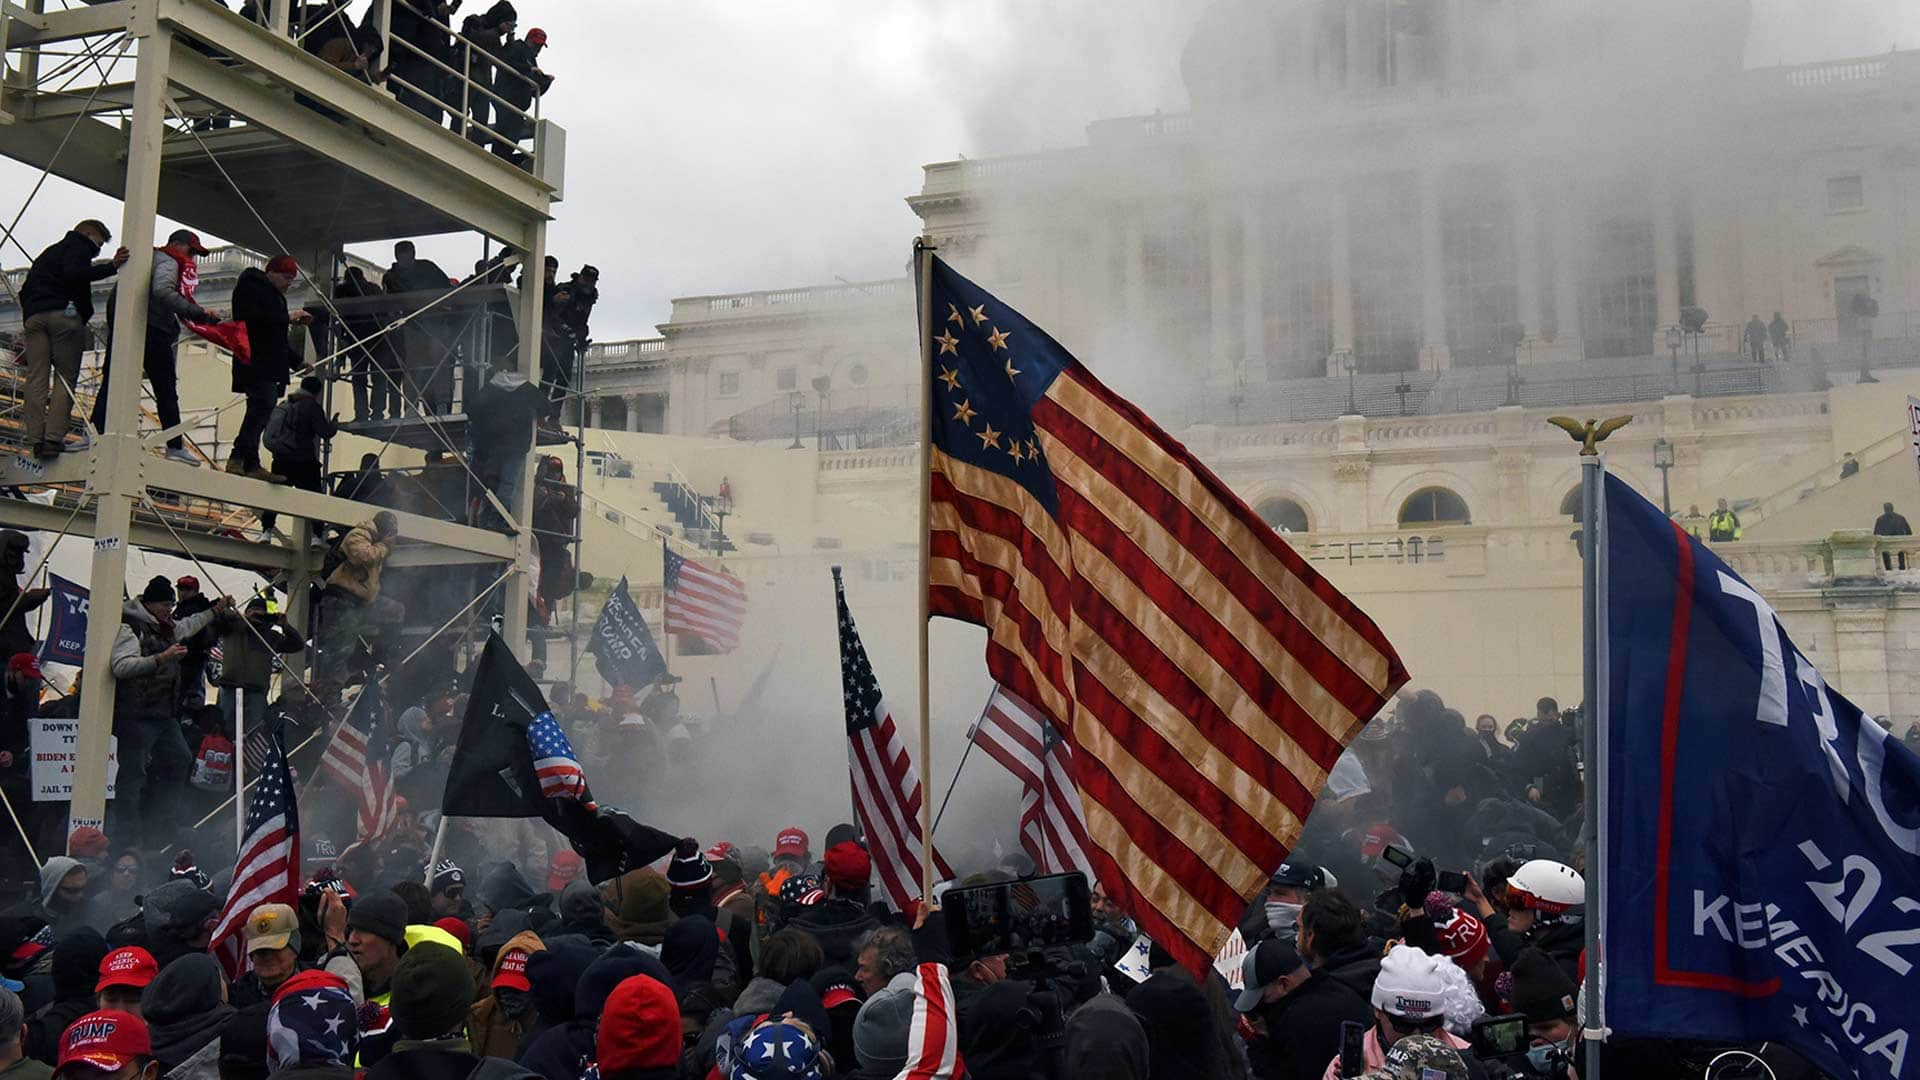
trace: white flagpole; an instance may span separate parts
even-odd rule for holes
[[[927,782],[933,774],[931,756],[929,619],[930,615],[930,571],[932,398],[931,271],[936,244],[924,235],[914,241],[920,345],[921,424],[919,470],[919,495],[918,612],[916,622],[919,650],[919,713],[920,735],[919,775],[923,778],[921,825],[922,899],[929,902],[933,894],[934,863],[932,806]]]
[[[233,761],[236,796],[234,800],[235,814],[236,857],[245,843],[245,825],[246,813],[244,801],[237,796],[245,790],[245,710],[246,690],[236,684],[233,689],[235,697],[235,748]]]

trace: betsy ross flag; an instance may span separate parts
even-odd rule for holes
[[[385,720],[386,711],[378,680],[372,680],[364,687],[325,749],[319,765],[343,788],[354,795],[356,802],[356,826],[358,838],[383,836],[391,827],[397,814],[397,801],[387,769],[392,737]]]
[[[1020,834],[1023,848],[1042,873],[1050,874],[1077,871],[1093,876],[1086,854],[1088,843],[1084,812],[1071,776],[1071,752],[1050,723],[1028,704],[1000,686],[995,688],[972,736],[977,746],[1012,773],[1022,783],[1023,793]]]
[[[597,884],[654,861],[674,850],[679,838],[638,822],[620,810],[594,801],[582,768],[536,684],[497,634],[490,633],[474,672],[468,705],[442,797],[442,814],[455,817],[541,818],[565,836],[584,860],[589,881]]]
[[[892,904],[903,910],[922,893],[924,863],[920,816],[923,793],[920,778],[893,721],[864,646],[859,638],[845,596],[839,567],[832,568],[836,596],[841,667],[853,800],[872,857],[873,869]],[[954,875],[935,852],[935,881],[951,879]]]
[[[1342,749],[1407,676],[1379,628],[1314,570],[1218,478],[1134,406],[1113,394],[1045,332],[935,258],[924,282],[932,414],[929,610],[987,628],[988,672],[1053,724],[1070,744],[1072,771],[1086,814],[1090,862],[1104,887],[1192,972],[1204,972],[1269,874],[1285,859]]]
[[[297,905],[301,888],[299,834],[295,794],[282,740],[276,735],[269,739],[269,752],[251,792],[245,820],[245,833],[230,889],[210,940],[210,949],[222,963],[230,978],[238,978],[246,969],[244,931],[247,918],[259,905],[273,903]]]
[[[715,652],[730,652],[739,645],[739,633],[747,611],[747,592],[743,582],[722,570],[714,570],[670,551],[663,540],[664,588],[664,632],[692,636]]]
[[[1616,477],[1606,475],[1598,533],[1599,753],[1598,913],[1606,961],[1598,967],[1604,1012],[1586,1023],[1627,1037],[1694,1038],[1720,1043],[1784,1042],[1826,1076],[1898,1079],[1915,1075],[1915,967],[1920,964],[1920,758],[1836,689],[1790,637],[1768,601],[1704,544]]]

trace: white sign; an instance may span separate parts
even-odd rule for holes
[[[1909,418],[1910,435],[1915,453],[1917,465],[1920,465],[1920,399],[1910,395],[1907,399],[1907,407]]]
[[[1244,988],[1244,958],[1249,948],[1240,929],[1236,928],[1216,958],[1214,965],[1216,969],[1226,981],[1230,989],[1238,991]]]
[[[115,536],[97,538],[94,543],[94,547],[96,554],[108,552],[118,549],[122,542],[122,538]]]
[[[77,754],[78,720],[41,718],[31,721],[30,741],[32,797],[34,802],[61,802],[70,801]],[[114,798],[118,766],[116,738],[110,736],[106,794],[109,799]]]

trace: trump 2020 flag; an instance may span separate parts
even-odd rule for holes
[[[627,579],[623,577],[609,594],[593,627],[587,649],[595,658],[598,670],[604,680],[613,685],[623,685],[637,689],[652,685],[667,670],[664,658],[637,606],[630,595]]]
[[[89,589],[54,574],[49,574],[50,599],[48,624],[40,656],[41,661],[78,666],[83,664],[90,600]]]
[[[1606,1024],[1618,1035],[1785,1042],[1834,1077],[1912,1078],[1915,966],[1920,963],[1920,759],[1826,682],[1762,597],[1709,550],[1618,479],[1605,478],[1602,583],[1601,758],[1604,763],[1602,947]]]

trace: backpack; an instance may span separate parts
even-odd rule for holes
[[[299,455],[306,451],[293,432],[290,401],[283,400],[275,405],[268,419],[261,438],[263,447],[277,455]]]

